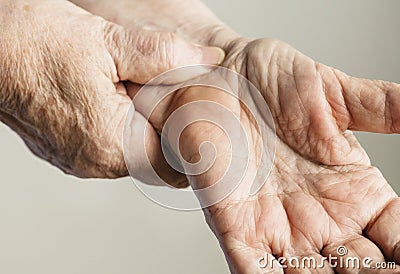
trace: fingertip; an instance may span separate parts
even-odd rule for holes
[[[226,55],[224,50],[218,47],[210,46],[212,47],[203,47],[201,48],[202,56],[202,61],[201,59],[202,64],[213,65],[220,65],[225,59],[225,57]]]

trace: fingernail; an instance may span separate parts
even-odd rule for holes
[[[225,51],[218,47],[202,47],[202,54],[203,56],[202,61],[204,64],[221,65],[225,58]]]

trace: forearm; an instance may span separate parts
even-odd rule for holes
[[[153,29],[160,30],[172,31],[195,43],[204,45],[217,46],[226,49],[231,41],[241,37],[222,22],[199,0],[150,0],[146,1],[134,0],[117,0],[113,1],[105,0],[72,0],[72,2],[88,10],[94,14],[101,16],[111,21],[129,28],[139,24]]]

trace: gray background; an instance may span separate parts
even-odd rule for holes
[[[81,180],[67,176],[31,155],[18,137],[2,124],[0,130],[1,145],[0,164],[1,173],[0,186],[0,273],[17,274],[56,274],[167,273],[182,274],[227,273],[227,267],[217,243],[205,224],[201,212],[185,213],[168,210],[154,204],[141,195],[128,178],[115,181],[99,180]],[[253,37],[275,37],[288,42],[318,61],[329,64],[356,76],[400,82],[400,61],[399,18],[400,1],[316,1],[255,1],[206,0],[210,7],[226,22],[242,34]],[[379,167],[399,193],[400,189],[398,162],[400,149],[398,136],[386,136],[367,134],[357,134],[374,162]]]

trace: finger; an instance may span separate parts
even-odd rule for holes
[[[345,106],[345,111],[348,118],[344,121],[347,125],[346,129],[382,133],[400,133],[400,85],[395,83],[362,79],[351,77],[342,72],[337,70],[333,70],[334,77],[338,80],[339,85],[331,84],[332,91],[328,93],[337,98],[332,100],[337,101],[339,97],[342,101],[342,106]]]
[[[133,83],[129,82],[126,82],[125,87],[126,85],[126,90],[127,94],[131,99],[135,98],[136,95],[140,90],[143,86],[143,85]]]
[[[187,187],[188,183],[185,176],[171,168],[165,159],[159,137],[155,130],[149,125],[144,117],[133,109],[133,107],[127,112],[129,113],[125,124],[123,136],[125,161],[131,176],[143,182],[151,185],[154,184],[161,186],[168,184],[174,187],[181,188]]]
[[[371,166],[371,162],[368,155],[357,139],[353,133],[353,132],[346,130],[343,134],[343,136],[348,143],[351,150],[349,151],[351,151],[347,156],[343,157],[345,163],[348,164],[355,164]]]
[[[300,152],[300,154],[327,165],[339,165],[354,164],[365,160],[365,154],[356,143],[354,140],[349,140],[344,132],[348,128],[349,118],[345,103],[341,96],[341,88],[338,81],[331,68],[320,64],[315,65],[315,62],[308,58],[299,58],[294,65],[296,77],[284,74],[279,76],[280,80],[281,90],[286,92],[280,92],[278,97],[280,113],[275,114],[278,122],[277,133],[288,144]]]
[[[396,198],[388,204],[374,221],[369,225],[365,231],[366,235],[380,248],[388,261],[393,261],[400,264],[400,229],[399,231],[400,223],[400,198]]]
[[[385,262],[385,259],[379,248],[371,241],[361,235],[356,234],[347,240],[329,245],[322,250],[322,255],[330,259],[331,266],[334,267],[336,272],[349,274],[354,273],[368,273],[378,263]]]
[[[107,48],[115,63],[120,81],[128,80],[139,84],[143,84],[158,75],[171,69],[189,65],[201,64],[214,65],[221,64],[225,57],[225,53],[222,49],[215,47],[200,47],[187,42],[173,33],[169,32],[159,32],[141,29],[129,30],[112,23],[107,23],[105,29],[105,41]]]
[[[330,266],[328,262],[322,255],[315,253],[311,253],[311,254],[299,256],[289,256],[285,258],[285,267],[286,265],[285,273],[291,274],[295,274],[300,273],[298,274],[311,273],[309,274],[320,273],[327,274],[331,273],[335,273],[333,269]]]
[[[165,160],[159,137],[155,130],[151,125],[147,124],[145,119],[141,114],[137,112],[129,96],[129,84],[120,82],[115,85],[116,94],[112,93],[112,97],[107,100],[109,104],[113,103],[107,107],[113,109],[110,113],[113,117],[107,117],[111,122],[109,123],[120,125],[115,138],[118,143],[122,141],[123,159],[125,165],[132,177],[139,179],[144,183],[157,185],[157,182],[163,181],[161,185],[169,184],[174,187],[180,188],[187,187],[188,183],[186,177],[170,167]],[[152,180],[151,176],[146,176],[146,174],[155,174],[162,180]],[[139,143],[144,144],[141,148]],[[110,89],[112,88],[110,83]]]

